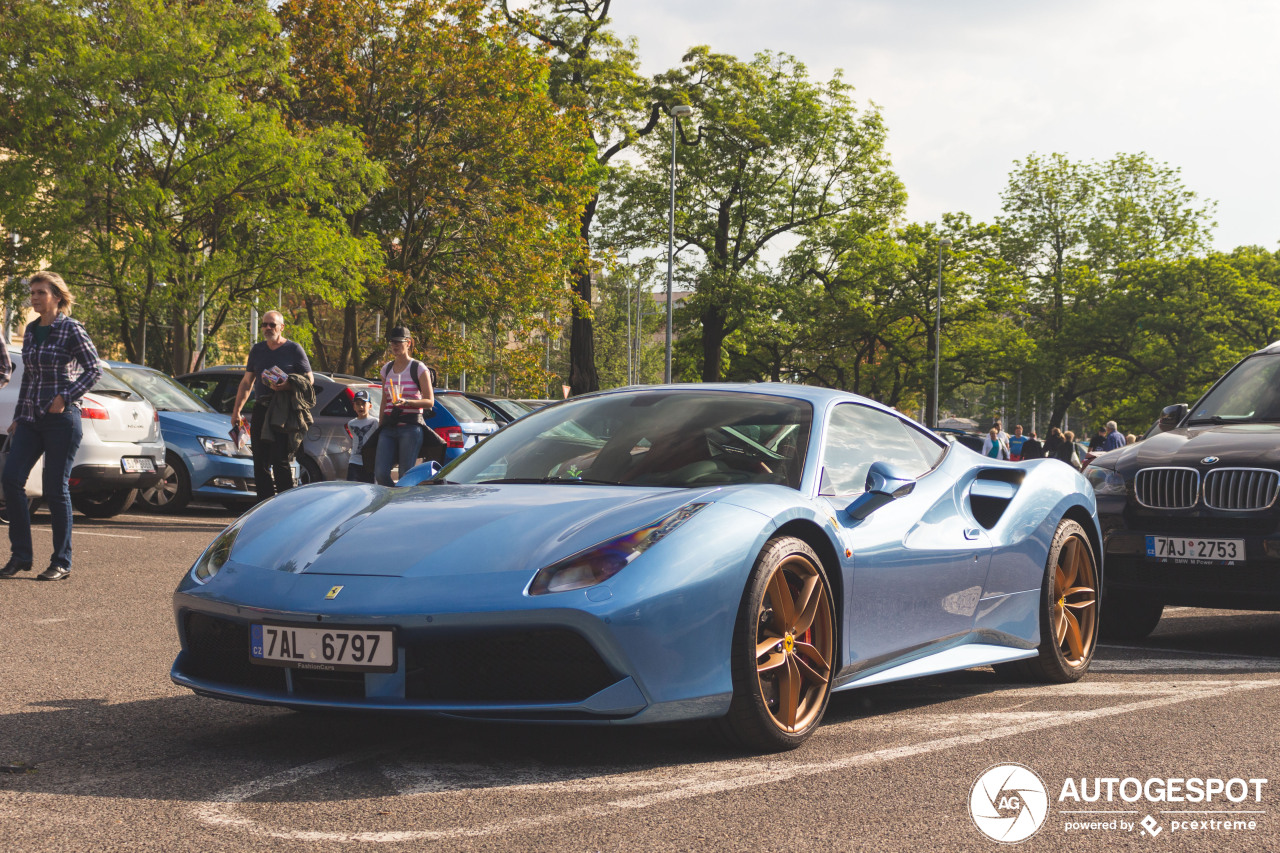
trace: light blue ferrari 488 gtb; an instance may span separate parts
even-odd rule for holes
[[[1079,473],[1055,460],[1001,463],[945,441],[889,408],[851,394],[793,384],[633,387],[575,398],[517,419],[433,476],[413,468],[397,488],[342,482],[317,483],[285,492],[242,516],[209,544],[174,593],[181,647],[172,680],[208,697],[291,707],[422,713],[503,720],[627,724],[708,718],[733,740],[753,750],[782,750],[800,745],[818,727],[833,691],[984,665],[1023,681],[1068,682],[1087,672],[1096,644],[1102,560],[1093,491]]]

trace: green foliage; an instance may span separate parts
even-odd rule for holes
[[[359,128],[365,154],[386,167],[388,185],[348,217],[353,231],[377,243],[386,271],[365,281],[367,309],[381,309],[387,326],[403,323],[413,329],[425,355],[447,374],[523,357],[495,355],[491,341],[523,341],[542,332],[564,303],[566,276],[579,262],[578,217],[593,189],[593,162],[582,151],[583,128],[578,113],[559,109],[551,99],[548,65],[479,0],[384,0],[355,4],[338,0],[288,0],[279,11],[291,44],[300,96],[292,101],[291,113],[298,126],[315,129],[341,123]],[[367,331],[349,311],[339,331],[316,306],[308,306],[316,316],[320,343],[337,366],[362,372],[383,355],[381,341],[360,340]],[[519,370],[536,370],[531,357]],[[461,335],[464,322],[474,334]]]
[[[868,230],[884,226],[900,209],[905,197],[884,151],[885,127],[877,109],[857,110],[849,87],[838,76],[824,84],[811,81],[803,64],[788,55],[763,53],[746,62],[702,48],[691,50],[682,67],[657,78],[669,101],[692,103],[699,127],[695,143],[678,147],[676,240],[695,292],[688,309],[697,321],[688,331],[701,337],[701,377],[714,381],[725,375],[725,345],[738,330],[756,329],[803,284],[779,272],[767,257],[776,243],[803,237],[829,219],[843,216],[853,227]],[[665,244],[671,156],[670,142],[654,134],[639,143],[640,163],[619,167],[610,188],[608,224],[611,240],[624,251]]]
[[[98,333],[115,339],[130,360],[144,360],[145,327],[156,318],[171,328],[169,369],[186,370],[195,362],[193,321],[204,293],[208,331],[215,334],[228,320],[243,318],[246,304],[287,284],[289,290],[341,301],[353,295],[376,262],[370,244],[350,234],[343,217],[382,183],[383,171],[366,159],[349,131],[332,126],[298,134],[287,128],[269,90],[288,88],[286,50],[266,1],[224,0],[68,0],[55,4],[34,0],[3,0],[5,27],[0,30],[0,89],[7,93],[0,119],[0,146],[12,155],[0,162],[0,219],[25,237],[25,260],[46,259],[77,285],[92,288],[81,300],[100,313]]]

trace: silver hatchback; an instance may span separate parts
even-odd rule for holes
[[[69,477],[73,508],[90,517],[111,517],[130,508],[139,490],[158,483],[164,469],[165,448],[156,411],[149,403],[122,381],[105,372],[80,402],[83,436]],[[21,353],[11,349],[9,353],[15,367],[10,383],[0,390],[0,429],[5,429],[13,420],[23,370]],[[26,490],[30,499],[42,496],[43,460],[39,460],[28,478]],[[3,434],[3,456],[7,454],[9,435]]]

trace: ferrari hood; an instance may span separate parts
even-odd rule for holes
[[[1207,466],[1226,467],[1280,467],[1280,424],[1248,423],[1211,426],[1196,426],[1177,429],[1162,433],[1096,460],[1103,467],[1113,467],[1122,474],[1131,474],[1140,469],[1155,466],[1172,466],[1202,469]],[[1214,462],[1204,462],[1212,457]]]
[[[296,573],[418,577],[469,572],[515,571],[526,573],[654,521],[713,490],[619,487],[580,484],[432,485],[401,489],[331,482],[291,490],[259,506],[243,519],[231,555],[231,561]]]

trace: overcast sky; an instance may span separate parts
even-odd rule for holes
[[[1182,170],[1183,182],[1203,198],[1217,201],[1215,244],[1220,250],[1251,243],[1275,251],[1280,243],[1280,113],[1276,103],[1280,95],[1280,2],[1273,0],[803,0],[614,0],[611,12],[615,32],[637,37],[644,71],[650,74],[677,65],[687,47],[700,44],[745,58],[763,49],[795,54],[819,80],[842,68],[859,102],[879,104],[888,122],[890,154],[909,194],[908,217],[918,221],[935,220],[944,212],[963,211],[988,222],[999,213],[1001,192],[1014,163],[1032,153],[1062,153],[1074,160],[1102,160],[1121,152],[1142,152]]]

